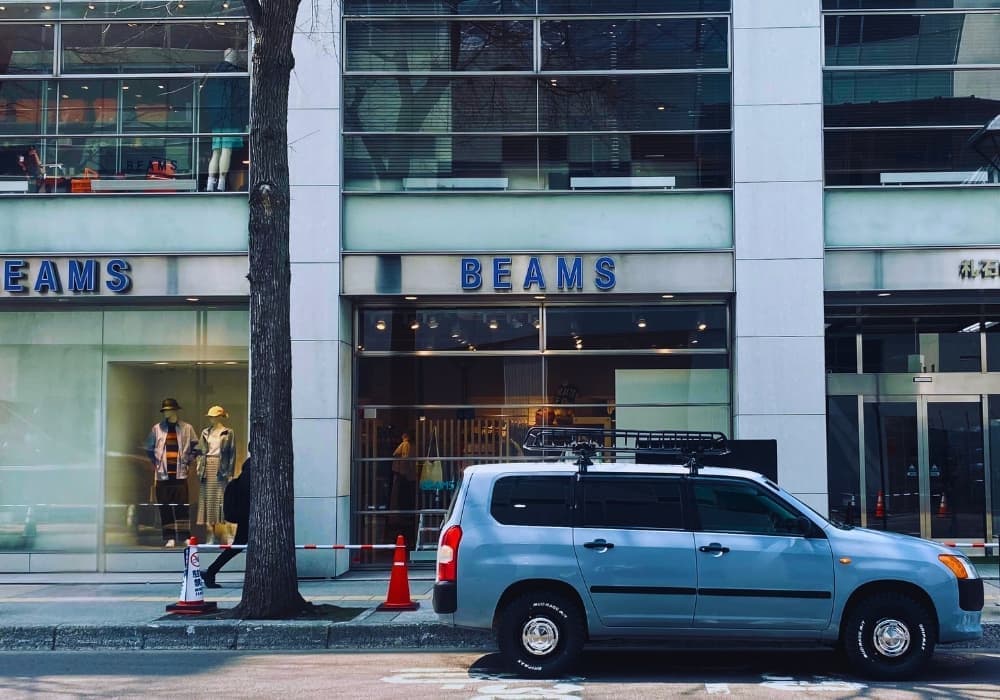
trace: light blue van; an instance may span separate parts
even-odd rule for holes
[[[473,466],[466,470],[441,531],[433,608],[445,620],[459,627],[494,630],[501,652],[518,671],[529,676],[555,676],[569,670],[586,641],[608,639],[658,639],[755,644],[839,645],[859,674],[880,679],[902,679],[917,673],[938,644],[975,639],[982,635],[983,582],[969,559],[934,542],[831,522],[763,476],[749,471],[698,466],[698,456],[725,452],[725,437],[717,433],[550,428],[531,429],[523,447],[541,456],[538,462]],[[646,464],[673,460],[683,465]],[[571,452],[576,463],[561,460]]]

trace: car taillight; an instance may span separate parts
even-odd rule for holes
[[[441,582],[455,582],[457,575],[457,559],[459,544],[463,533],[459,526],[455,525],[445,530],[438,547],[437,556],[437,574],[436,581]]]

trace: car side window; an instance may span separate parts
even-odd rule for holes
[[[695,504],[702,531],[710,531],[772,535],[786,535],[796,533],[798,514],[751,483],[719,482],[701,480],[694,483]]]
[[[572,525],[573,478],[569,475],[564,476],[519,476],[501,477],[494,484],[491,502],[491,516],[501,524],[560,527],[568,527]]]
[[[684,529],[684,520],[681,481],[675,478],[625,478],[585,478],[582,482],[582,510],[580,522],[581,527],[597,527],[623,529]]]

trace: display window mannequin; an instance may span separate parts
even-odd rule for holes
[[[165,545],[173,548],[179,539],[182,544],[190,536],[189,499],[187,480],[189,466],[197,454],[198,439],[193,427],[179,418],[181,407],[174,398],[164,398],[161,404],[162,419],[152,426],[146,441],[146,450],[154,472],[155,484],[155,494],[160,513],[162,533]]]
[[[212,152],[208,166],[206,191],[225,191],[234,148],[240,148],[245,144],[240,133],[246,131],[249,115],[248,96],[245,81],[233,78],[211,77],[204,82],[201,94],[202,105],[208,110],[211,133],[216,134],[212,138]],[[223,55],[223,60],[213,71],[217,73],[240,72],[244,70],[239,64],[239,52],[234,48],[227,48]]]
[[[216,527],[224,522],[222,511],[223,493],[227,483],[233,478],[235,462],[235,432],[225,424],[230,415],[222,406],[214,405],[205,413],[211,424],[202,430],[198,445],[198,458],[197,471],[201,486],[201,491],[197,514],[197,524],[206,527],[207,543],[212,544],[216,543]]]

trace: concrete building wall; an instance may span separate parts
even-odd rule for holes
[[[777,438],[778,444],[779,479],[783,486],[823,512],[827,510],[826,469],[823,296],[823,224],[822,41],[820,0],[733,0],[735,297],[734,431],[737,438]]]

